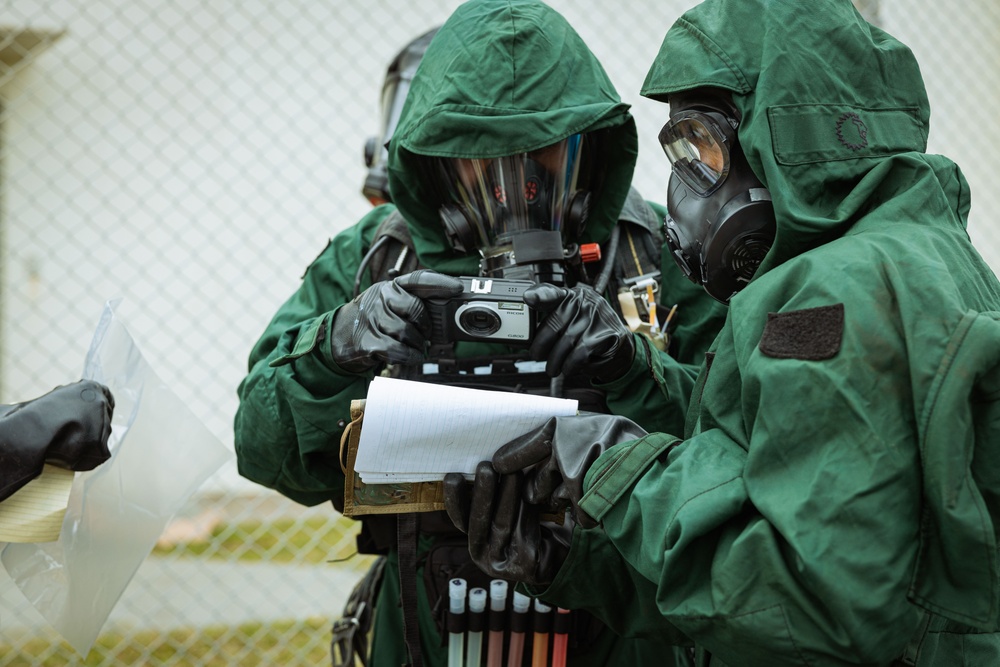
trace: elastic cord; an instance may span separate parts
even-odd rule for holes
[[[379,249],[389,241],[391,237],[386,235],[377,239],[363,257],[354,278],[352,298],[357,297],[360,292],[360,286],[364,273],[374,254]]]

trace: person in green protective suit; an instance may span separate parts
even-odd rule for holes
[[[344,506],[345,480],[338,451],[352,400],[364,398],[375,375],[576,398],[586,410],[624,414],[652,431],[682,427],[683,411],[668,413],[657,408],[666,399],[687,402],[699,367],[675,361],[700,361],[723,321],[726,310],[671,268],[666,281],[660,278],[663,209],[655,209],[630,188],[638,144],[633,118],[595,57],[561,15],[536,0],[472,0],[460,6],[435,34],[415,71],[385,159],[391,204],[380,206],[334,238],[308,268],[300,286],[274,316],[250,354],[248,374],[238,388],[240,403],[234,422],[239,473],[302,504]],[[465,539],[440,511],[420,515],[414,567],[398,544],[395,516],[364,516],[358,550],[388,555],[375,607],[370,666],[445,665],[442,594],[451,575],[490,581],[470,560]],[[478,276],[539,282],[523,298],[537,312],[538,324],[530,348],[482,340],[434,340],[426,298],[454,299],[464,288],[457,276]],[[570,638],[570,665],[672,664],[670,644],[656,637],[624,639],[583,613]],[[649,318],[647,294],[657,288],[660,329],[672,304],[679,304],[668,352],[657,348],[655,334],[634,333],[625,323],[624,303],[631,302],[642,318]],[[401,600],[401,580],[415,573],[416,601]],[[416,624],[403,614],[416,604]]]
[[[471,555],[485,571],[503,571],[550,603],[590,609],[621,633],[694,644],[699,665],[1000,665],[1000,561],[996,547],[1000,517],[1000,285],[965,231],[971,193],[959,167],[943,156],[925,154],[930,109],[918,65],[908,47],[863,19],[848,0],[705,0],[672,25],[644,84],[643,95],[670,104],[670,117],[659,138],[672,165],[668,202],[668,245],[684,272],[729,306],[727,321],[708,354],[690,403],[685,431],[649,433],[620,417],[597,415],[561,418],[501,448],[491,461],[480,465],[471,490],[452,475],[446,480],[448,513],[468,534]],[[576,524],[568,551],[530,508],[567,507]]]

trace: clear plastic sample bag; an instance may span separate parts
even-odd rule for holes
[[[3,549],[0,558],[10,577],[36,609],[80,654],[86,656],[121,595],[171,519],[193,492],[233,454],[210,432],[177,395],[166,386],[147,363],[115,311],[118,302],[106,304],[85,362],[84,378],[103,383],[111,389],[115,403],[109,447],[112,457],[94,470],[76,474],[58,541],[38,544],[8,543]]]

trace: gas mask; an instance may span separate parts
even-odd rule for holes
[[[728,304],[730,298],[750,281],[774,241],[776,231],[773,207],[770,194],[750,169],[737,137],[738,113],[723,97],[692,95],[671,101],[671,117],[659,134],[659,140],[672,166],[668,189],[667,243],[674,259],[688,278],[701,285],[715,299]]]
[[[367,138],[364,149],[364,161],[369,170],[362,188],[362,194],[374,205],[379,205],[390,201],[386,168],[388,154],[385,146],[395,131],[412,80],[418,66],[432,38],[439,28],[434,28],[415,39],[404,47],[392,61],[387,70],[380,102],[381,124],[379,136]]]
[[[482,276],[566,285],[576,283],[576,278],[566,268],[580,263],[579,239],[586,223],[590,194],[596,181],[588,166],[595,160],[584,160],[583,152],[594,148],[589,135],[577,134],[538,150],[493,159],[428,158],[442,188],[440,216],[448,240],[455,251],[480,254],[480,272]]]

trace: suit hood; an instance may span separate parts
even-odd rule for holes
[[[424,264],[441,271],[476,275],[479,258],[456,253],[448,244],[438,215],[441,204],[420,157],[493,158],[540,149],[574,134],[605,130],[608,134],[605,174],[592,198],[583,241],[601,241],[607,238],[627,195],[637,155],[637,141],[634,121],[596,57],[562,15],[541,2],[526,0],[470,0],[459,7],[434,36],[415,75],[398,127],[389,144],[388,175],[392,198],[408,222],[418,255]]]

